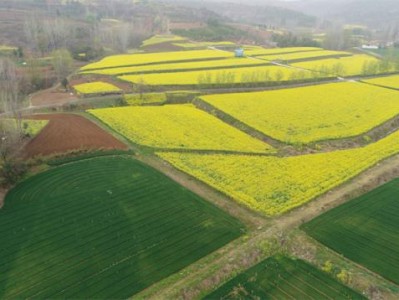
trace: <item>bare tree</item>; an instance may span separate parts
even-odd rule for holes
[[[19,83],[20,79],[18,75],[16,66],[14,62],[7,58],[2,58],[4,59],[0,59],[0,101],[2,109],[5,114],[9,114],[15,119],[17,129],[20,133],[22,131],[21,124],[21,120],[19,110],[21,108],[23,99],[20,92],[20,88]]]
[[[16,159],[17,150],[21,147],[23,135],[22,136],[21,116],[20,109],[22,105],[23,96],[20,89],[20,80],[14,62],[6,58],[0,59],[0,101],[3,112],[2,118],[0,120],[0,166],[1,184],[10,184],[15,183],[26,170],[24,163]]]
[[[52,55],[52,64],[57,77],[57,80],[60,82],[67,77],[70,73],[73,67],[73,59],[69,51],[65,49],[60,49],[52,52],[51,57]]]

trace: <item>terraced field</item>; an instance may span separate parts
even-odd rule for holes
[[[125,299],[154,283],[176,272],[241,235],[244,229],[238,221],[154,170],[128,157],[109,157],[84,160],[68,164],[34,176],[20,184],[8,194],[3,208],[0,213],[0,299],[33,298],[44,299],[67,298],[80,298]]]
[[[144,47],[164,43],[181,42],[185,40],[185,38],[179,36],[173,35],[156,35],[152,37],[144,41],[143,40],[142,47]]]
[[[377,65],[380,61],[376,58],[368,55],[359,54],[348,57],[335,58],[314,60],[310,61],[294,63],[293,62],[292,66],[306,69],[314,71],[318,71],[322,74],[326,73],[331,74],[342,76],[350,76],[361,75],[368,72],[365,68],[373,64]],[[378,67],[375,71],[375,73],[379,73]],[[381,71],[382,73],[387,71]]]
[[[87,95],[94,94],[98,94],[117,93],[121,93],[122,91],[121,89],[109,83],[103,82],[89,82],[91,83],[86,83],[74,85],[73,87],[77,92],[79,94]]]
[[[398,199],[399,191],[399,180],[396,179],[368,193],[322,215],[301,227],[311,236],[330,248],[392,281],[399,285],[399,203]]]
[[[362,148],[299,156],[286,157],[264,156],[232,155],[221,155],[217,154],[205,155],[190,153],[158,153],[159,156],[177,168],[193,176],[229,196],[240,203],[250,208],[270,216],[279,215],[310,201],[315,198],[349,180],[380,161],[399,152],[399,130],[393,134],[375,143]]]
[[[373,84],[381,86],[395,89],[399,89],[399,75],[394,75],[392,76],[388,76],[376,78],[371,79],[363,80],[364,82]]]
[[[143,82],[149,85],[174,86],[185,85],[212,84],[226,84],[249,83],[255,83],[279,81],[301,80],[313,77],[313,73],[308,71],[303,71],[277,66],[254,66],[250,68],[246,67],[234,68],[229,68],[213,70],[205,70],[182,72],[176,72],[134,75],[127,75],[118,77],[119,79],[133,83],[139,83]]]
[[[274,61],[272,60],[293,61],[305,59],[316,59],[326,57],[337,56],[335,57],[350,56],[352,55],[352,53],[341,51],[336,51],[322,50],[320,51],[309,51],[303,52],[285,53],[274,55],[257,56],[257,58],[261,58],[267,60]]]
[[[305,144],[318,141],[343,138],[360,135],[385,122],[399,114],[398,92],[365,84],[346,82],[272,91],[248,93],[213,95],[200,97],[206,102],[255,129],[267,135],[284,142],[292,144]]]
[[[103,122],[135,143],[156,148],[179,149],[216,150],[231,151],[254,152],[274,152],[272,147],[243,133],[235,128],[204,112],[190,105],[168,105],[159,107],[129,107],[89,110],[90,113],[98,118]]]
[[[346,287],[325,273],[318,270],[304,261],[291,259],[281,256],[269,258],[237,276],[203,299],[303,299],[367,299],[356,292]]]
[[[230,58],[234,55],[228,52],[211,50],[195,50],[191,51],[182,51],[170,52],[154,53],[134,54],[118,55],[110,56],[106,57],[100,61],[89,64],[81,68],[81,71],[85,71],[89,70],[128,66],[134,66],[150,64],[163,63],[170,62],[189,61],[198,60],[215,59]]]
[[[151,73],[166,72],[168,71],[173,72],[189,70],[196,70],[232,67],[245,66],[253,66],[265,64],[268,62],[247,58],[224,58],[226,59],[211,60],[204,62],[205,61],[189,62],[170,63],[152,65],[136,66],[130,67],[112,68],[91,70],[87,71],[81,72],[81,74],[89,74],[112,75],[136,74],[145,73]]]
[[[248,47],[244,48],[246,50],[245,53],[248,56],[256,56],[273,55],[287,53],[301,52],[314,51],[318,51],[323,50],[322,48],[312,47],[294,47],[278,48],[274,48],[268,49],[260,47],[251,47],[247,48]]]

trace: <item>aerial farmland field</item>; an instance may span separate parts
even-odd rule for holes
[[[284,142],[292,144],[305,144],[318,141],[350,137],[360,135],[385,122],[399,114],[398,92],[365,84],[345,82],[272,91],[202,96],[203,100],[253,128],[267,135]]]
[[[147,107],[130,107],[99,109],[88,111],[93,115],[109,126],[135,143],[160,149],[181,149],[214,150],[245,152],[271,153],[275,151],[271,146],[247,135],[239,130],[200,110],[191,105],[165,105],[167,106]]]
[[[245,54],[248,56],[256,56],[273,55],[284,54],[288,53],[301,52],[301,53],[311,51],[318,51],[323,50],[322,48],[312,47],[296,47],[276,48],[269,49],[256,47],[252,49],[250,48],[246,49]]]
[[[119,79],[133,83],[139,83],[144,82],[145,84],[152,85],[171,86],[207,84],[209,85],[216,84],[226,84],[249,83],[276,82],[295,80],[302,80],[313,77],[313,73],[309,71],[303,70],[292,69],[280,66],[254,66],[249,67],[229,68],[213,70],[205,70],[181,72],[160,73],[136,75],[127,75],[118,77]]]
[[[118,157],[89,159],[67,164],[32,177],[20,184],[9,193],[4,206],[0,213],[0,298],[82,298],[125,299],[154,283],[176,272],[241,235],[244,228],[238,221],[156,171],[128,157]]]
[[[392,76],[379,77],[377,78],[367,79],[363,80],[364,82],[374,84],[380,86],[396,89],[399,89],[399,75],[394,75]]]
[[[271,257],[240,274],[203,299],[216,299],[316,299],[366,299],[366,298],[335,280],[328,275],[318,270],[304,261],[290,259],[283,256]]]
[[[81,71],[84,71],[96,69],[101,69],[114,67],[133,66],[144,65],[149,64],[173,62],[188,61],[202,60],[213,59],[219,59],[228,58],[233,56],[233,54],[229,52],[210,50],[195,50],[191,51],[182,51],[158,53],[147,53],[118,55],[110,56],[106,57],[100,61],[89,64],[81,68]]]
[[[78,92],[78,94],[88,95],[93,94],[100,94],[115,93],[119,93],[123,92],[117,87],[109,83],[103,82],[89,82],[91,83],[86,83],[74,85],[74,89]]]
[[[143,40],[142,47],[145,47],[158,44],[172,42],[182,42],[186,39],[184,38],[179,36],[173,35],[155,35],[148,39],[144,41]]]
[[[279,215],[308,202],[328,191],[346,182],[378,162],[399,152],[399,130],[389,136],[373,144],[360,148],[315,154],[286,157],[265,156],[232,155],[210,154],[206,155],[191,153],[158,153],[158,155],[177,168],[217,189],[242,204],[269,216]]]
[[[364,195],[338,207],[322,215],[301,227],[311,236],[327,246],[348,258],[360,264],[398,284],[399,280],[399,203],[398,199],[399,187],[399,180],[396,179]]]
[[[306,69],[314,71],[318,71],[322,73],[328,73],[341,76],[350,76],[361,75],[368,72],[365,67],[371,64],[377,64],[381,61],[374,57],[363,54],[353,55],[353,56],[337,58],[321,59],[303,62],[292,63],[292,66]],[[379,72],[378,67],[375,71],[375,74]],[[383,73],[390,70],[386,70],[380,72]]]
[[[173,72],[189,70],[204,69],[211,69],[231,67],[248,66],[254,66],[258,65],[267,64],[267,62],[261,60],[257,60],[249,58],[224,58],[226,59],[211,60],[207,61],[191,62],[167,63],[151,65],[137,66],[130,67],[112,68],[100,69],[92,70],[81,72],[81,74],[91,74],[110,75],[137,74],[144,73]]]
[[[307,51],[303,52],[285,53],[274,55],[257,56],[257,58],[261,58],[267,60],[274,61],[272,60],[290,61],[313,59],[317,59],[325,57],[339,57],[352,56],[353,54],[349,52],[339,51],[322,50],[318,51]]]

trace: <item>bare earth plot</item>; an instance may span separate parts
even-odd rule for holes
[[[127,146],[105,131],[90,121],[81,116],[69,114],[44,114],[42,115],[35,115],[28,118],[39,120],[50,120],[49,124],[30,142],[27,145],[24,150],[25,157],[32,157],[41,155],[45,156],[75,150],[116,149],[127,150]]]

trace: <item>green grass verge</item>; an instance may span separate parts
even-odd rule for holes
[[[89,159],[97,157],[109,156],[124,155],[133,155],[134,153],[133,151],[129,150],[94,150],[96,151],[81,152],[73,153],[69,153],[66,155],[59,156],[51,158],[47,161],[46,162],[47,165],[52,166],[59,166],[68,163],[75,162],[80,160]]]
[[[158,172],[126,156],[87,159],[65,165],[50,170],[28,179],[12,190],[7,196],[4,208],[0,212],[0,299],[30,298],[89,298],[120,299],[129,297],[158,281],[176,272],[241,235],[244,226],[235,219]]]
[[[324,214],[304,225],[302,227],[308,234],[333,250],[381,275],[399,285],[399,203],[398,199],[399,191],[399,179],[396,179],[370,192],[347,203]]]
[[[275,256],[267,259],[234,278],[206,297],[204,299],[365,299],[364,297],[335,280],[327,274],[300,260],[294,260],[281,256]]]

